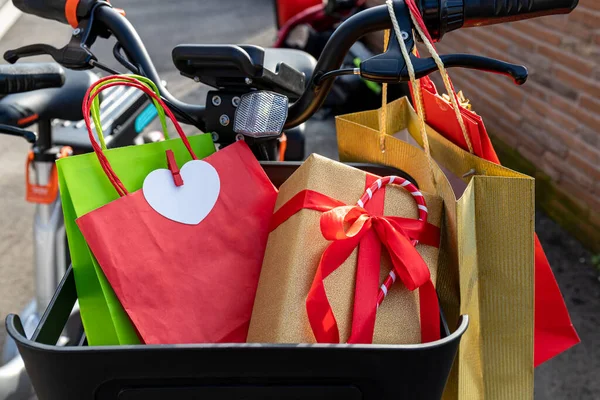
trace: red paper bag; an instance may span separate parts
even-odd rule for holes
[[[103,170],[121,197],[114,201],[79,218],[77,222],[89,246],[143,341],[148,344],[245,342],[269,230],[269,224],[276,198],[276,191],[245,142],[238,142],[200,161],[196,159],[180,127],[176,126],[181,137],[194,159],[178,169],[172,152],[165,156],[165,169],[153,171],[145,180],[143,189],[129,194],[89,133]],[[138,87],[157,100],[151,91],[135,85],[129,85]],[[175,121],[169,109],[163,105],[168,115]],[[89,128],[89,111],[84,113]]]
[[[537,366],[581,342],[573,326],[565,303],[545,253],[536,235],[535,240],[535,299],[534,365]],[[426,122],[442,135],[465,150],[469,150],[465,137],[455,115],[452,105],[438,94],[434,82],[426,77],[419,80],[423,99]],[[473,112],[459,105],[459,109],[472,145],[473,154],[497,164],[501,163],[494,149],[481,117]],[[413,0],[406,2],[426,34],[427,30],[418,12],[413,12],[415,6]]]

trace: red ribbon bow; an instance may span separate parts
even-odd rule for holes
[[[324,237],[332,242],[323,253],[312,285],[306,301],[308,318],[317,342],[322,343],[340,343],[339,332],[333,312],[325,291],[324,280],[340,266],[360,243],[359,264],[357,270],[354,310],[352,324],[352,333],[348,343],[372,343],[377,305],[377,295],[379,287],[380,265],[380,244],[383,243],[390,255],[395,273],[409,290],[419,289],[422,343],[438,340],[440,335],[439,305],[428,267],[411,242],[416,239],[422,244],[439,247],[440,228],[419,220],[397,217],[375,216],[360,206],[350,206],[317,192],[304,189],[276,212],[273,219],[272,230],[302,209],[311,209],[325,212],[320,219],[321,230]],[[362,252],[366,253],[367,257],[360,257]]]

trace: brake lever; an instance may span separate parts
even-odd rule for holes
[[[12,64],[16,63],[21,58],[39,55],[49,55],[58,63],[67,68],[75,70],[81,70],[92,69],[94,62],[98,60],[85,45],[82,41],[83,33],[82,29],[79,28],[74,31],[70,41],[67,45],[60,49],[54,47],[46,44],[36,44],[24,46],[17,49],[6,51],[3,58],[8,62]]]
[[[58,50],[50,45],[42,44],[36,44],[24,46],[14,50],[8,50],[4,55],[4,59],[8,62],[12,64],[16,63],[20,58],[35,56],[40,55],[44,55],[53,53]]]
[[[21,58],[39,55],[49,55],[58,63],[66,68],[77,70],[87,70],[96,67],[101,67],[95,55],[91,52],[90,48],[96,40],[98,36],[106,38],[110,37],[110,32],[100,27],[96,28],[94,24],[94,19],[95,11],[100,7],[106,6],[111,7],[110,4],[104,1],[98,1],[91,10],[89,19],[82,20],[74,31],[70,40],[63,48],[58,49],[52,46],[45,44],[36,44],[23,47],[5,52],[4,59],[9,63],[14,64]]]
[[[37,140],[37,134],[34,132],[20,128],[12,126],[0,124],[0,134],[4,134],[12,136],[20,137],[24,138],[28,142],[34,144]]]
[[[525,66],[509,63],[495,59],[475,55],[465,54],[451,54],[440,56],[445,68],[462,68],[478,70],[499,74],[511,77],[517,85],[521,85],[525,83],[528,77],[528,70]],[[414,66],[416,78],[421,78],[428,75],[433,72],[439,70],[433,58],[419,58],[411,54],[411,60]]]
[[[39,55],[49,55],[58,63],[67,68],[75,70],[85,70],[94,68],[93,63],[97,58],[88,50],[81,46],[72,46],[70,41],[64,48],[58,49],[52,46],[44,44],[37,44],[25,46],[14,50],[7,51],[4,55],[4,59],[8,62],[12,64],[16,63],[21,58]]]
[[[383,53],[370,58],[362,62],[360,66],[360,76],[367,80],[382,83],[397,83],[410,81],[408,68],[402,54],[395,32],[392,30],[387,51]],[[510,76],[516,84],[520,85],[524,84],[528,76],[528,71],[526,67],[476,55],[462,54],[441,55],[441,60],[446,68],[453,68],[458,67],[485,71]],[[412,52],[415,46],[414,37],[407,32],[412,32],[412,23],[407,9],[405,12],[395,12],[403,35],[403,39],[410,54],[410,58],[414,67],[416,78],[422,78],[439,69],[433,58],[418,58]],[[397,2],[401,6],[405,7],[403,2]]]

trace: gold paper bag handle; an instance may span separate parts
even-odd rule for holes
[[[421,92],[416,90],[416,87],[420,88],[416,81],[413,66],[409,56],[405,57],[415,96],[415,100],[418,106],[417,112],[421,137],[422,137],[423,145],[430,171],[434,184],[436,183],[432,158],[426,128],[424,114],[424,109],[421,97]],[[385,154],[385,142],[387,134],[387,83],[382,84],[382,104],[379,115],[380,151]],[[390,31],[386,29],[384,36],[384,50],[388,48],[390,36]],[[403,55],[408,53],[406,46],[402,40],[398,39]],[[390,13],[393,22],[397,27],[397,22],[393,13],[393,6]],[[396,37],[401,38],[402,36],[398,28],[398,32],[396,32]],[[389,0],[388,5],[392,2]]]
[[[426,120],[422,97],[421,87],[417,82],[413,65],[410,58],[408,50],[402,38],[402,33],[396,18],[392,0],[387,0],[386,4],[388,9],[400,48],[408,70],[418,114],[420,125],[420,129],[426,155],[431,160],[429,145],[426,131],[425,118]],[[471,154],[473,154],[473,147],[461,114],[458,103],[457,96],[451,83],[447,72],[442,61],[430,40],[421,28],[412,11],[410,15],[415,28],[435,62],[441,74],[447,94],[458,121],[464,138]],[[385,152],[386,117],[387,91],[387,84],[383,84],[382,97],[382,111],[380,115],[380,147],[382,152]],[[389,45],[390,32],[386,31],[384,37],[384,50]]]

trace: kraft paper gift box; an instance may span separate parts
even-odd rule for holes
[[[307,300],[321,257],[331,242],[324,238],[320,228],[320,223],[323,212],[313,209],[302,209],[285,218],[285,222],[276,227],[272,224],[262,268],[247,341],[265,343],[312,343],[316,341],[307,312]],[[302,197],[306,190],[316,192],[349,205],[355,205],[365,192],[368,181],[372,182],[377,178],[363,171],[317,155],[313,155],[281,186],[276,203],[274,218],[294,198]],[[376,301],[369,297],[368,302],[376,309],[376,315],[372,343],[381,344],[410,344],[421,343],[421,334],[419,290],[410,291],[399,278],[391,287],[381,306],[377,310]],[[379,278],[377,286],[385,280],[392,268],[392,262],[386,246],[381,244],[381,255],[359,254],[360,250],[354,249],[348,258],[339,267],[323,280],[325,291],[339,329],[339,342],[370,342],[363,340],[350,340],[353,329],[353,315],[359,258],[378,258]],[[395,185],[389,185],[373,195],[371,202],[383,209],[383,216],[393,216],[416,220],[420,215],[415,199],[405,188]],[[417,244],[416,249],[430,271],[431,280],[435,286],[437,272],[439,233],[443,205],[441,197],[423,192],[427,207],[429,228],[436,231],[435,245]],[[435,309],[433,318],[439,325],[439,311]],[[372,206],[368,204],[364,207],[368,210]]]

